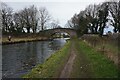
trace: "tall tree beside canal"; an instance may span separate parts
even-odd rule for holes
[[[46,29],[46,25],[51,19],[51,17],[48,11],[45,7],[41,7],[39,10],[39,16],[40,26],[42,31]]]
[[[119,23],[118,21],[119,27],[118,25],[119,29],[118,27],[120,33],[120,0],[118,4],[119,6],[118,10],[119,8],[118,13],[119,17],[118,15],[118,19]]]
[[[37,17],[38,12],[37,8],[33,5],[28,9],[30,9],[30,13],[29,13],[31,16],[31,22],[33,33],[36,33],[38,22],[38,15]]]
[[[30,33],[30,29],[32,29],[34,33],[36,32],[38,20],[37,15],[37,9],[34,5],[28,8],[23,8],[25,9],[21,11],[22,17],[23,15],[24,28],[28,29],[27,30],[27,33]]]
[[[87,6],[85,10],[79,12],[81,13],[77,14],[73,14],[75,15],[69,20],[68,21],[66,25],[67,27],[76,29],[78,36],[83,34],[86,33],[98,34],[98,32],[100,36],[102,36],[104,31],[105,26],[106,28],[106,24],[108,21],[108,17],[111,12],[113,19],[113,21],[111,18],[111,23],[110,25],[114,26],[115,29],[113,30],[116,32],[120,32],[119,30],[120,30],[120,7],[119,9],[120,5],[120,1],[118,2],[116,2],[116,0],[111,1],[113,2],[107,1],[109,2],[103,2],[102,4],[94,5],[96,4],[92,5],[89,5],[88,8]]]
[[[113,3],[109,3],[109,8],[112,15],[114,19],[113,24],[114,28],[115,26],[114,30],[115,34],[116,32],[120,32],[120,27],[119,29],[120,23],[120,1],[118,2],[115,1],[117,0],[111,0],[112,2]]]
[[[26,28],[28,34],[29,32],[30,34],[30,29],[32,29],[33,33],[36,33],[38,22],[38,15],[37,17],[38,12],[37,8],[33,5],[27,8],[24,8],[24,9],[17,12],[13,12],[13,9],[5,4],[6,3],[1,3],[1,7],[2,21],[2,25],[3,25],[2,29],[3,33],[19,33],[24,32],[23,28]]]
[[[1,8],[2,22],[2,29],[3,33],[6,32],[12,32],[11,29],[13,26],[12,22],[13,23],[12,21],[12,17],[13,9],[12,8],[7,6],[5,3],[1,3]]]
[[[15,33],[16,31],[16,33],[20,33],[24,32],[23,27],[24,29],[24,25],[25,23],[23,19],[24,19],[24,16],[23,16],[21,11],[20,11],[18,12],[17,12],[13,14],[14,26],[16,29]]]
[[[102,36],[104,31],[104,29],[106,25],[106,22],[109,20],[107,18],[109,9],[108,8],[108,3],[103,3],[101,6],[100,11],[99,9],[98,14],[99,26],[100,26],[99,31],[100,36]]]
[[[88,21],[89,22],[87,26],[89,27],[87,27],[89,31],[90,30],[91,33],[97,33],[98,25],[99,25],[98,22],[99,24],[98,17],[98,7],[101,5],[97,5],[93,4],[95,5],[89,5],[85,10],[85,14]]]

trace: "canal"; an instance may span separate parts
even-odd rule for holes
[[[66,42],[66,39],[62,38],[60,39],[55,39],[51,41],[42,41],[30,42],[20,43],[5,45],[2,46],[2,77],[5,78],[18,78],[22,75],[28,73],[34,66],[35,68],[35,65],[44,63],[45,60],[50,57],[50,55],[54,53],[56,51],[63,47]]]

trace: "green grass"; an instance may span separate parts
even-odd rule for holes
[[[100,52],[101,52],[106,56],[117,65],[118,65],[118,60],[117,62],[118,58],[120,48],[119,50],[118,48],[120,47],[118,45],[119,37],[116,37],[115,39],[115,35],[111,35],[102,37],[89,35],[90,36],[87,35],[83,36],[82,40],[83,39],[88,43],[89,43],[91,47],[92,47],[96,50]]]
[[[64,67],[64,65],[66,62],[69,56],[69,51],[71,43],[72,42],[68,41],[63,48],[55,53],[50,57],[42,64],[37,65],[36,67],[32,69],[32,71],[22,77],[25,78],[50,78],[54,77],[54,78],[59,76],[62,68]]]
[[[86,54],[86,55],[90,61],[90,65],[92,66],[92,71],[93,71],[95,76],[93,77],[100,78],[117,78],[118,76],[118,71],[119,71],[116,65],[115,66],[113,62],[112,62],[106,57],[100,53],[98,52],[93,48],[89,46],[87,46],[89,45],[82,41],[79,42],[80,50],[82,50],[83,53]]]
[[[118,50],[118,46],[113,45],[108,43],[108,44],[105,45],[105,46],[108,50],[114,52],[112,53],[118,54],[119,48]]]
[[[75,78],[91,78],[93,75],[94,77],[94,75],[91,69],[91,66],[89,66],[90,61],[89,60],[85,53],[83,51],[81,47],[80,49],[79,41],[80,40],[76,39],[75,39],[74,43],[75,41],[76,55],[77,55],[75,59],[72,72],[70,76],[70,77]],[[87,66],[86,67],[86,65],[87,65]]]
[[[100,43],[93,47],[97,50],[102,50],[103,46],[104,46],[104,51],[108,51],[112,53],[113,55],[117,55],[119,50],[118,47],[118,45],[114,45],[108,42],[103,42],[105,43]]]
[[[87,35],[82,37],[84,38],[82,39],[86,40],[90,45],[91,43],[91,46],[97,49],[99,49],[103,48],[103,44],[105,49],[105,50],[109,50],[110,52],[114,54],[114,53],[117,54],[118,54],[118,45],[119,37],[115,38],[114,39],[114,35],[106,37],[102,37],[90,35],[89,36]]]

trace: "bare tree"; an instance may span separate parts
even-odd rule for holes
[[[19,11],[16,15],[16,18],[18,18],[17,22],[18,21],[17,23],[19,23],[18,31],[23,32],[24,32],[23,28],[24,28],[26,24],[25,21],[24,17],[23,13],[24,15],[23,10]],[[15,18],[15,17],[14,16],[14,18]]]
[[[27,30],[27,33],[30,33],[30,28],[33,26],[29,25],[31,24],[30,21],[31,16],[30,18],[29,14],[29,9],[28,8],[24,8],[24,9],[21,14],[22,14],[24,22],[25,23],[24,26]]]
[[[119,8],[118,13],[119,17],[118,15],[118,20],[119,22],[118,21],[119,26],[118,24],[118,30],[120,34],[120,0],[118,3],[119,7],[118,10]]]
[[[12,15],[13,9],[12,8],[7,6],[5,3],[1,3],[1,9],[2,21],[3,27],[2,28],[3,32],[10,32],[10,28],[12,27]]]
[[[86,19],[87,19],[89,23],[88,22],[89,26],[88,27],[92,34],[93,33],[97,33],[98,25],[98,18],[97,20],[98,16],[97,13],[98,15],[98,6],[100,5],[94,5],[96,4],[93,5],[89,5],[85,10],[86,15],[85,13],[86,17]]]
[[[51,27],[52,29],[60,27],[59,26],[59,21],[57,20],[58,21],[54,20],[51,22]]]
[[[37,15],[37,9],[34,5],[28,8],[23,8],[25,9],[20,12],[21,20],[22,27],[23,26],[25,26],[23,27],[27,29],[27,33],[30,33],[30,29],[32,29],[34,33],[36,32],[38,20]]]
[[[117,0],[110,0],[109,5],[109,9],[111,13],[113,18],[114,18],[113,27],[114,25],[114,31],[115,33],[118,32],[118,27],[119,19],[118,21],[119,15],[119,5]]]
[[[74,28],[74,24],[73,24],[71,19],[69,20],[68,20],[65,26],[67,28]]]
[[[31,17],[30,20],[32,21],[30,22],[32,26],[33,33],[36,33],[38,22],[38,18],[37,14],[38,12],[37,8],[33,5],[29,8],[30,12],[29,13]]]
[[[17,33],[25,32],[24,31],[23,29],[24,25],[23,18],[21,14],[21,12],[16,12],[16,14],[15,12],[13,16],[14,18],[14,26]]]
[[[2,32],[2,10],[0,8],[0,36]],[[1,6],[1,2],[0,4]]]
[[[45,7],[41,7],[39,10],[39,15],[40,17],[39,18],[41,30],[45,30],[46,26],[46,24],[50,21],[51,17],[48,12],[46,8]]]

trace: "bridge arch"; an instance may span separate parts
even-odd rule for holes
[[[53,37],[58,33],[59,35],[59,33],[68,34],[65,36],[69,36],[70,38],[70,34],[66,32],[60,31],[59,32],[55,32],[51,34],[51,37]],[[60,34],[60,35],[61,35],[62,34]]]
[[[74,29],[66,28],[56,28],[52,30],[52,34],[57,33],[65,33],[69,34],[70,37],[74,37],[77,36],[76,31]]]
[[[76,31],[74,29],[66,28],[56,28],[54,29],[50,29],[42,31],[42,32],[46,34],[47,36],[52,37],[51,35],[55,34],[56,33],[65,33],[69,34],[70,38],[77,37]]]

